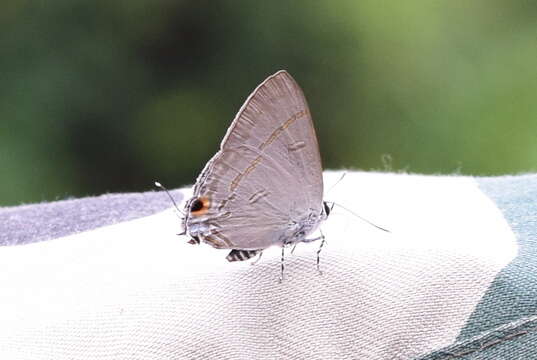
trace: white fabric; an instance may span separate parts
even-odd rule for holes
[[[278,284],[280,248],[266,250],[259,264],[229,263],[224,259],[227,252],[205,245],[193,246],[174,234],[180,232],[178,219],[171,209],[155,215],[63,238],[21,246],[0,248],[0,359],[386,359],[409,359],[452,343],[494,277],[516,254],[516,242],[513,234],[497,208],[479,189],[472,178],[352,172],[324,197],[328,200],[338,202],[375,223],[391,230],[390,234],[379,231],[337,207],[322,226],[327,242],[321,254],[322,277],[315,269],[315,254],[319,243],[299,244],[293,255],[287,254],[285,280]],[[329,171],[325,176],[325,188],[329,189],[342,173]]]

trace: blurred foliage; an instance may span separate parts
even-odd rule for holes
[[[282,68],[289,70],[306,92],[317,129],[325,168],[383,169],[383,158],[389,153],[391,169],[425,173],[501,174],[537,170],[537,2],[525,1],[478,0],[469,2],[445,1],[303,1],[283,2],[239,1],[100,0],[90,1],[63,0],[45,1],[4,0],[0,6],[0,148],[1,179],[0,206],[109,192],[149,190],[155,178],[172,188],[193,182],[207,160],[213,155],[234,115],[253,88],[267,76]]]

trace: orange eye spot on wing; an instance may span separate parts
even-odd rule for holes
[[[194,200],[193,200],[190,206],[190,210],[192,215],[199,216],[204,214],[208,211],[210,206],[210,202],[208,198],[206,197],[200,197]]]

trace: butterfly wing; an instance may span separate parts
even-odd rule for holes
[[[197,215],[191,212],[186,221],[187,229],[215,247],[239,249],[263,249],[273,244],[281,243],[290,228],[312,214],[321,214],[323,186],[321,162],[317,140],[307,102],[299,86],[286,71],[279,71],[260,84],[248,98],[236,116],[221,144],[220,150],[209,162],[198,178],[194,191],[194,198],[207,199],[207,210]]]

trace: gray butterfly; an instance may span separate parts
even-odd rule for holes
[[[282,70],[269,77],[254,90],[237,114],[221,144],[220,149],[207,164],[197,179],[192,198],[187,201],[183,221],[185,233],[191,237],[190,243],[206,242],[216,248],[232,249],[226,259],[230,261],[239,261],[248,259],[274,244],[282,247],[282,276],[283,268],[284,249],[287,245],[322,239],[324,244],[324,237],[308,238],[328,215],[331,209],[323,199],[322,166],[316,136],[308,106],[302,91],[290,74]]]

